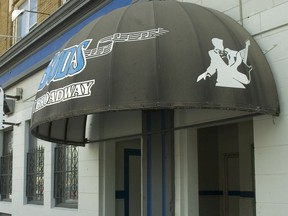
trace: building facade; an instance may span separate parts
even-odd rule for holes
[[[288,176],[286,152],[288,148],[286,130],[288,123],[285,90],[288,86],[285,71],[288,58],[286,50],[288,1],[258,0],[209,1],[205,0],[180,1],[176,9],[160,7],[162,1],[154,1],[154,14],[141,13],[140,4],[150,5],[149,1],[114,0],[106,1],[62,1],[28,0],[24,1],[4,1],[0,3],[1,17],[0,36],[0,81],[2,89],[4,114],[0,140],[1,169],[0,174],[0,215],[89,215],[146,216],[163,215],[192,216],[254,216],[287,215],[288,209],[286,186]],[[172,23],[180,28],[178,11],[185,11],[185,20],[189,16],[188,7],[201,15],[208,8],[215,10],[215,18],[230,17],[243,29],[248,31],[251,44],[242,41],[234,50],[247,50],[245,63],[253,78],[248,81],[235,82],[236,78],[219,80],[219,69],[211,71],[213,50],[222,46],[223,54],[233,54],[233,39],[237,34],[227,31],[232,38],[231,42],[198,34],[199,44],[207,44],[207,48],[183,43],[188,40],[177,31],[175,43],[170,43],[175,52],[181,47],[203,49],[199,55],[210,60],[199,63],[200,71],[196,71],[194,84],[203,86],[209,82],[209,89],[216,92],[220,89],[233,88],[233,93],[219,99],[220,107],[209,107],[209,97],[202,107],[168,101],[172,94],[187,95],[179,86],[185,86],[189,76],[180,72],[185,69],[184,63],[185,56],[178,54],[163,62],[168,65],[165,76],[159,75],[166,82],[180,83],[177,88],[170,85],[166,90],[168,103],[164,106],[151,106],[142,102],[142,109],[128,102],[129,108],[125,107],[125,96],[140,100],[140,95],[153,95],[162,91],[152,89],[148,92],[143,83],[146,77],[140,74],[142,81],[133,83],[132,74],[127,72],[124,76],[114,77],[115,83],[124,82],[123,86],[114,85],[109,91],[116,93],[108,98],[118,106],[110,103],[108,108],[87,112],[84,120],[74,113],[62,121],[64,114],[62,107],[53,109],[54,104],[71,103],[67,109],[67,114],[76,107],[89,108],[85,95],[95,85],[107,86],[104,76],[100,76],[92,83],[81,83],[76,80],[57,88],[70,93],[70,99],[60,103],[60,93],[43,102],[37,93],[44,89],[51,95],[56,75],[48,83],[43,83],[56,65],[66,65],[70,55],[80,58],[87,46],[85,42],[96,47],[95,41],[85,41],[100,31],[98,40],[103,42],[102,50],[94,49],[94,55],[102,56],[84,61],[90,71],[104,68],[113,61],[117,63],[113,67],[121,71],[121,62],[128,58],[125,69],[146,68],[147,64],[144,53],[150,53],[153,59],[150,44],[158,46],[156,58],[170,50],[161,43],[168,34],[172,35]],[[109,34],[105,32],[117,22],[115,33],[127,33],[130,25],[125,26],[129,11],[138,18],[135,25],[144,31],[150,29],[151,38],[140,41],[125,42],[115,39],[103,40]],[[280,103],[260,113],[262,107],[253,109],[245,103],[246,98],[253,102],[255,96],[253,91],[260,91],[260,104],[268,98]],[[174,21],[169,21],[166,28],[148,28],[141,18],[160,20],[162,15],[170,16],[175,11]],[[231,28],[230,21],[225,22],[224,30],[208,24],[211,17],[192,24],[201,31],[205,25],[221,34]],[[258,79],[270,65],[273,77],[265,76],[262,82],[253,89],[247,87],[252,79]],[[133,46],[138,43],[142,55],[136,52],[129,56],[130,49],[117,53],[121,43]],[[258,59],[251,59],[256,42],[269,65],[265,62],[258,65]],[[79,64],[74,58],[70,61],[74,66],[74,71],[57,70],[59,80],[63,80],[61,73],[70,73],[69,79],[73,78]],[[34,13],[25,11],[12,22],[10,18],[14,9],[21,9],[40,12]],[[121,94],[131,87],[146,89],[137,93]],[[193,97],[209,96],[208,90],[194,93]],[[77,104],[72,96],[76,90],[75,97],[82,94],[84,100]],[[231,98],[236,101],[234,109],[227,109]],[[106,94],[103,90],[99,103],[106,100]],[[191,57],[198,59],[197,52],[192,49]],[[168,73],[169,67],[178,72],[174,74]],[[124,13],[120,8],[131,6]],[[151,74],[150,83],[157,79]],[[77,128],[83,126],[87,129],[81,131]],[[278,94],[274,95],[274,83]],[[105,53],[111,43],[110,52]],[[115,19],[121,13],[121,20]],[[175,66],[174,61],[182,63]],[[44,111],[51,108],[51,113]],[[192,3],[185,6],[183,2]],[[100,61],[92,65],[92,61]],[[239,30],[239,35],[245,34]],[[159,81],[159,86],[165,85]],[[144,61],[137,61],[137,57]]]

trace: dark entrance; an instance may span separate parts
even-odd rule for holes
[[[199,216],[239,216],[241,215],[250,216],[255,216],[255,201],[254,178],[253,136],[253,125],[252,121],[244,122],[200,129],[198,131],[198,139],[199,183]]]

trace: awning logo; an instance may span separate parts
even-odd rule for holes
[[[112,35],[103,38],[98,41],[96,48],[88,49],[93,39],[89,39],[85,40],[78,45],[67,48],[60,52],[56,53],[54,57],[49,64],[42,78],[39,86],[37,91],[41,91],[44,87],[49,85],[51,82],[55,82],[66,78],[74,76],[82,72],[85,68],[87,63],[87,59],[95,58],[99,57],[104,56],[112,52],[115,43],[128,42],[141,41],[146,40],[153,39],[166,33],[170,31],[160,28],[156,28],[158,29],[153,29],[142,31],[123,33],[116,33]]]
[[[71,85],[63,86],[62,88],[58,88],[45,93],[45,94],[35,100],[33,108],[33,113],[34,113],[46,107],[70,100],[78,98],[87,97],[91,95],[91,89],[94,84],[95,84],[95,80],[89,80],[81,82],[80,82],[69,84]]]
[[[99,40],[97,45],[96,48],[87,50],[85,51],[85,55],[87,59],[92,58],[103,56],[108,54],[113,51],[113,47],[115,43],[124,42],[130,42],[146,40],[153,39],[166,33],[170,31],[166,30],[162,29],[164,28],[157,28],[159,29],[154,29],[142,31],[135,32],[121,33],[116,33],[112,35],[103,38]]]
[[[228,48],[224,48],[222,39],[214,38],[213,37],[212,42],[213,46],[214,44],[214,49],[209,51],[208,52],[211,60],[210,65],[205,72],[198,76],[197,81],[198,82],[203,79],[206,80],[207,77],[212,77],[216,72],[217,74],[216,86],[220,87],[241,88],[245,88],[245,84],[246,85],[250,84],[251,78],[250,74],[252,70],[252,66],[248,65],[247,62],[248,55],[248,51],[250,44],[250,40],[246,41],[246,47],[239,51],[235,51]],[[238,70],[238,68],[243,62],[249,70],[248,72],[248,76]]]

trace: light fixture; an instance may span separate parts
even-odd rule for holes
[[[22,9],[22,10],[15,9],[12,13],[12,22],[20,15],[25,12],[35,13],[37,14],[50,15],[49,13],[34,11],[26,10]]]
[[[3,119],[4,115],[10,115],[14,113],[15,107],[15,100],[17,101],[22,99],[23,91],[23,89],[21,88],[16,88],[16,95],[9,95],[5,94],[3,89],[0,86],[0,130],[1,130],[5,128],[4,125],[17,126],[18,126],[21,124],[19,123],[8,122]]]

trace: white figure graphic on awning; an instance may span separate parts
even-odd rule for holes
[[[214,49],[209,51],[208,53],[210,57],[211,61],[210,65],[205,72],[198,76],[197,81],[198,82],[203,79],[206,80],[207,77],[211,77],[213,75],[217,72],[216,86],[222,87],[239,88],[243,88],[250,83],[251,79],[250,73],[252,69],[252,66],[247,65],[248,49],[250,44],[250,40],[246,41],[246,47],[239,51],[235,51],[228,48],[224,48],[223,44],[223,40],[218,38],[212,38],[212,44],[214,45]],[[249,69],[248,76],[238,70],[238,66],[243,62]]]

